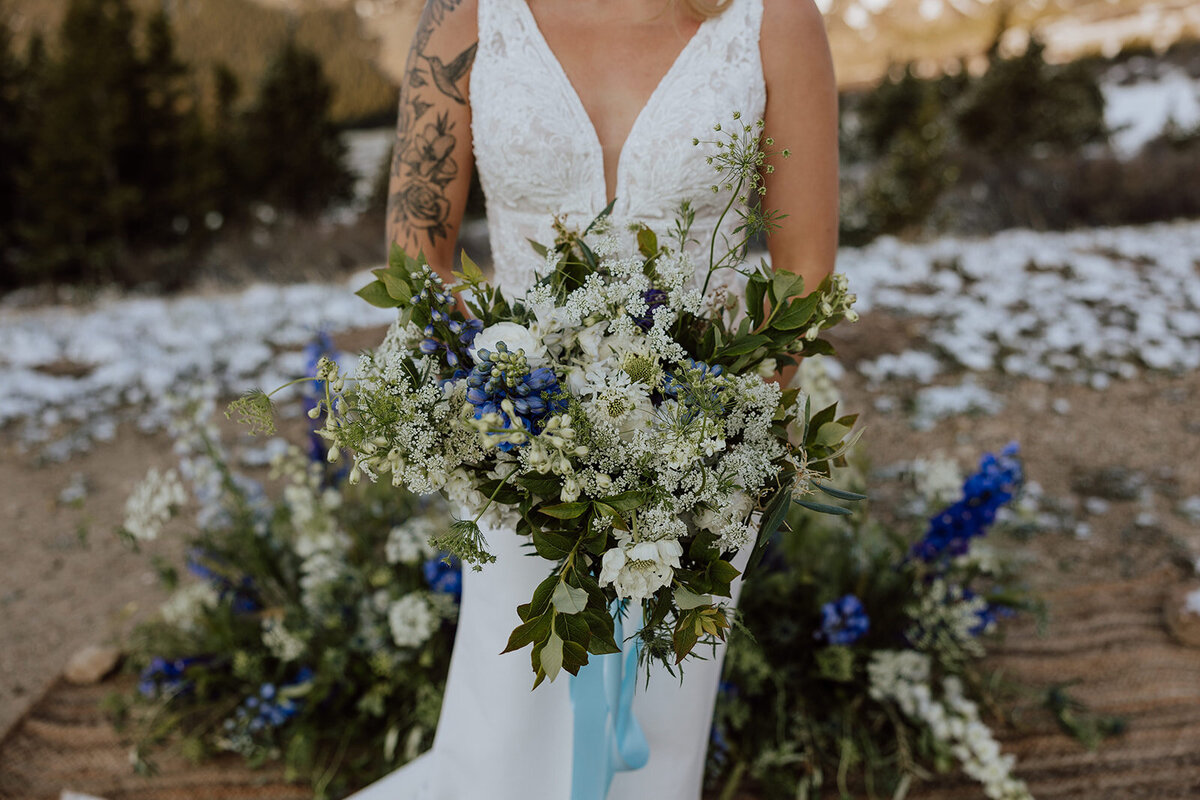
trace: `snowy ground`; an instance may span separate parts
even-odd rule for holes
[[[878,310],[913,319],[920,334],[907,347],[858,363],[857,370],[872,382],[904,378],[931,385],[918,399],[915,423],[924,427],[947,415],[971,410],[995,412],[995,401],[964,372],[1000,373],[1037,380],[1084,383],[1101,390],[1114,378],[1130,378],[1144,368],[1172,371],[1200,370],[1200,222],[1058,233],[1011,231],[983,239],[944,238],[925,243],[905,243],[886,237],[865,248],[842,250],[838,267],[849,276],[863,314]],[[394,314],[370,307],[352,294],[366,275],[341,285],[255,286],[242,292],[178,298],[117,297],[89,306],[6,310],[0,321],[0,366],[7,378],[6,402],[0,406],[0,424],[18,422],[18,438],[55,461],[113,435],[120,420],[136,417],[151,428],[163,420],[165,395],[189,381],[208,376],[229,394],[255,386],[271,388],[304,373],[303,347],[320,328],[333,332],[388,323]]]
[[[21,421],[15,433],[24,445],[46,445],[43,454],[56,461],[87,448],[91,440],[110,440],[121,420],[136,419],[148,430],[162,423],[165,412],[164,399],[171,391],[198,379],[213,379],[224,393],[234,394],[256,386],[271,389],[305,373],[304,347],[320,329],[333,332],[388,323],[395,314],[368,305],[352,293],[371,278],[364,273],[341,285],[254,286],[242,292],[177,298],[116,297],[85,307],[50,306],[29,310],[5,310],[0,318],[0,365],[6,377],[6,402],[0,406],[0,424]],[[67,436],[52,439],[67,422]]]

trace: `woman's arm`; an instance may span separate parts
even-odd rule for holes
[[[838,97],[831,55],[821,14],[812,0],[764,0],[764,13],[760,43],[767,93],[764,134],[774,139],[776,149],[789,148],[790,158],[774,157],[768,160],[775,170],[765,177],[765,207],[787,215],[780,229],[767,238],[773,266],[802,274],[806,291],[812,291],[835,267],[838,233]]]
[[[475,0],[426,0],[408,57],[401,89],[387,204],[387,245],[398,244],[413,256],[422,251],[433,268],[449,280],[456,241],[466,203],[473,166],[470,107],[468,101],[468,81],[475,54],[478,36]]]

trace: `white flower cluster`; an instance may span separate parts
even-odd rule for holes
[[[419,564],[436,555],[437,551],[429,545],[430,537],[446,526],[440,518],[426,515],[416,515],[391,529],[386,542],[385,555],[388,564]]]
[[[126,500],[124,528],[137,541],[151,541],[157,539],[162,528],[172,517],[177,509],[186,502],[187,496],[178,475],[173,468],[161,473],[156,467],[151,469]]]
[[[422,593],[411,593],[400,598],[390,605],[387,614],[388,622],[394,643],[401,648],[414,648],[423,645],[435,631],[440,623],[440,617],[436,613],[428,598]]]
[[[951,660],[960,660],[966,657],[982,657],[986,651],[977,636],[987,632],[990,623],[986,621],[987,600],[980,596],[968,596],[960,586],[938,578],[928,584],[917,587],[919,599],[905,609],[906,616],[917,621],[905,634],[913,646],[922,651],[937,651]]]
[[[262,640],[264,645],[271,654],[285,663],[294,661],[301,657],[307,648],[304,641],[285,627],[281,621],[266,616],[262,622]]]
[[[914,651],[878,651],[868,666],[871,697],[878,701],[894,703],[909,719],[922,726],[961,763],[965,773],[982,784],[985,794],[992,800],[1033,800],[1026,784],[1012,775],[1015,759],[1010,755],[1003,755],[991,731],[980,719],[977,704],[965,697],[961,681],[952,675],[942,680],[942,698],[936,698],[931,687],[931,661],[928,656]]]
[[[164,622],[173,627],[183,631],[193,631],[206,610],[213,608],[218,604],[219,597],[215,588],[208,581],[199,581],[189,583],[175,591],[160,607],[160,613]]]
[[[917,492],[925,502],[927,508],[938,508],[946,506],[958,499],[962,493],[963,477],[957,462],[939,452],[927,457],[917,457],[908,466]]]
[[[644,499],[614,533],[615,545],[602,556],[601,586],[614,586],[620,596],[641,601],[672,582],[688,537],[707,531],[722,553],[732,553],[756,538],[764,494],[783,470],[809,474],[774,427],[782,396],[780,388],[752,370],[732,375],[693,361],[672,332],[681,315],[704,311],[696,266],[685,252],[665,249],[653,261],[621,254],[620,239],[604,224],[584,235],[599,267],[566,284],[549,274],[559,266],[559,253],[551,250],[544,265],[547,273],[514,307],[513,317],[480,329],[451,377],[439,368],[444,343],[428,338],[436,328],[394,325],[381,348],[360,360],[348,414],[336,365],[325,363],[319,376],[332,389],[325,433],[333,460],[344,447],[354,453],[351,481],[391,474],[393,482],[421,495],[438,491],[485,526],[513,528],[519,516],[511,502],[492,502],[495,481],[514,487],[517,478],[554,479],[561,503],[606,499],[635,489]],[[418,534],[401,525],[389,540],[388,561],[410,561],[423,555]]]

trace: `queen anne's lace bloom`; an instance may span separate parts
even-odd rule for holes
[[[151,468],[144,479],[129,496],[126,503],[124,529],[135,539],[142,541],[151,541],[157,538],[163,526],[171,519],[175,510],[186,502],[186,493],[176,471],[171,468],[162,473],[156,468]]]

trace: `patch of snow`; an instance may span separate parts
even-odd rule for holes
[[[996,414],[1003,408],[1003,400],[996,394],[977,384],[969,377],[960,384],[947,386],[933,386],[922,389],[916,394],[912,425],[919,430],[928,430],[933,428],[938,421],[953,416],[969,413]]]
[[[1101,228],[1051,233],[1017,229],[982,238],[947,237],[913,244],[886,236],[862,248],[844,248],[839,255],[839,269],[848,276],[862,314],[876,309],[929,319],[926,350],[970,371],[996,371],[1046,382],[1060,376],[1103,389],[1111,378],[1131,378],[1142,368],[1184,371],[1200,368],[1200,222],[1191,221],[1132,227]],[[865,376],[872,377],[899,363],[916,363],[908,353],[859,365]],[[964,280],[946,281],[947,273]]]
[[[890,378],[911,379],[923,384],[929,384],[941,371],[941,365],[937,358],[931,354],[923,351],[910,350],[897,354],[885,354],[873,360],[862,362],[858,365],[859,372],[876,384]]]
[[[91,440],[111,440],[121,417],[138,419],[141,428],[153,430],[166,420],[165,396],[191,383],[212,378],[229,395],[254,386],[270,389],[304,373],[303,347],[322,329],[331,333],[392,322],[396,312],[370,306],[352,293],[370,279],[359,274],[344,284],[258,285],[236,293],[171,298],[108,298],[89,306],[58,306],[8,311],[0,319],[0,366],[6,377],[5,403],[0,404],[0,425],[23,420],[19,438],[26,446],[48,441],[48,430],[66,421],[77,427],[44,454],[55,461],[86,450]],[[42,368],[64,362],[78,367],[67,374],[43,372]]]

